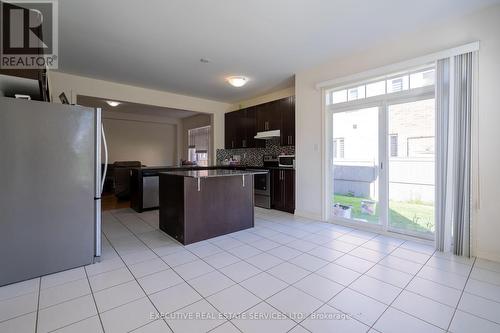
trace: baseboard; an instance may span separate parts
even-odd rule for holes
[[[319,214],[312,212],[297,210],[296,208],[295,213],[296,216],[306,218],[324,222],[322,219],[321,214]]]
[[[478,258],[484,259],[497,262],[500,262],[500,255],[499,253],[495,253],[482,251],[473,251],[473,253],[472,255]]]

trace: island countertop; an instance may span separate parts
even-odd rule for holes
[[[176,176],[192,178],[211,178],[215,177],[238,176],[242,176],[260,174],[265,174],[269,171],[265,170],[239,170],[217,169],[212,169],[210,170],[196,170],[174,171],[170,171],[160,172],[159,174],[171,175]]]

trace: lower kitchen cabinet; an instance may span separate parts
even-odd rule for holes
[[[294,213],[295,207],[295,170],[291,169],[273,169],[271,173],[271,208],[291,213]]]

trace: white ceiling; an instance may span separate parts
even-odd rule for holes
[[[228,102],[238,101],[292,85],[293,74],[308,67],[373,45],[389,38],[397,38],[427,26],[483,8],[500,0],[260,0],[149,0],[145,1],[115,0],[59,0],[60,71]],[[247,75],[251,81],[243,88],[233,88],[223,80],[227,75]],[[200,58],[211,59],[209,64],[200,63]]]
[[[143,104],[119,101],[120,103],[117,107],[112,107],[107,103],[105,99],[90,96],[78,95],[77,103],[83,106],[96,107],[101,108],[104,112],[119,113],[130,113],[136,115],[141,115],[159,117],[166,117],[176,119],[180,119],[200,114],[197,112],[156,106]]]

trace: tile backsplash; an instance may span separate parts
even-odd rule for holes
[[[216,156],[217,164],[221,164],[223,160],[231,158],[231,156],[235,155],[239,155],[241,158],[241,164],[245,165],[258,166],[263,166],[263,155],[273,155],[277,156],[282,154],[287,155],[295,155],[295,146],[280,146],[280,138],[273,138],[275,139],[266,140],[266,148],[256,148],[234,149],[217,149]]]

